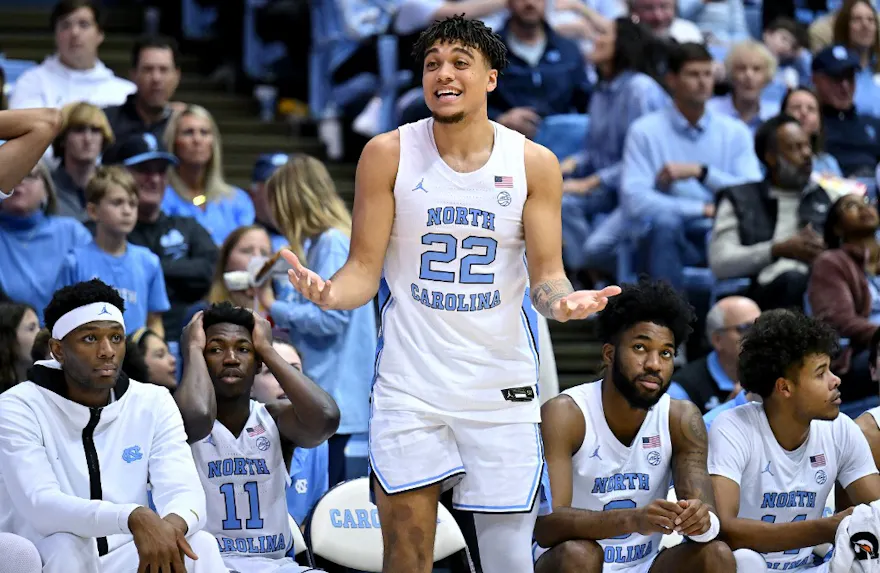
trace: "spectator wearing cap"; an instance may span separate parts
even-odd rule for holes
[[[179,51],[175,39],[164,37],[150,37],[139,40],[132,49],[132,58],[130,76],[137,86],[137,91],[129,96],[121,105],[109,107],[105,110],[115,135],[120,139],[132,134],[151,133],[161,141],[173,110],[171,99],[180,83]]]
[[[181,322],[188,307],[205,297],[210,287],[213,271],[217,261],[218,251],[209,233],[196,221],[189,217],[164,214],[160,207],[167,183],[167,168],[177,162],[176,158],[165,150],[160,141],[149,132],[130,136],[118,142],[105,153],[104,163],[121,165],[127,168],[137,182],[138,204],[138,220],[129,238],[130,243],[146,247],[159,257],[171,307],[163,316],[166,339],[174,352],[185,323]]]
[[[83,224],[73,218],[56,216],[56,199],[50,173],[44,162],[40,162],[14,187],[12,195],[0,203],[0,287],[13,301],[30,304],[37,312],[41,320],[43,310],[54,292],[55,278],[65,256],[74,248],[91,242],[92,237]]]
[[[158,257],[147,248],[129,243],[128,238],[137,221],[137,184],[127,170],[119,166],[101,166],[86,187],[87,210],[96,227],[93,242],[73,250],[64,260],[59,271],[57,289],[96,277],[101,278],[116,289],[125,301],[124,315],[130,333],[146,326],[164,337],[161,315],[170,308],[160,264]]]
[[[283,152],[262,154],[255,162],[249,193],[255,207],[255,222],[265,228],[271,238],[273,253],[288,245],[288,241],[278,230],[272,216],[265,184],[274,172],[281,166],[288,162],[289,156]],[[287,282],[285,276],[283,281]]]
[[[209,231],[216,244],[220,245],[231,232],[239,227],[253,224],[255,219],[254,206],[249,196],[241,189],[228,184],[224,179],[223,172],[221,137],[216,123],[209,111],[200,106],[188,105],[182,112],[173,116],[164,135],[165,146],[178,158],[178,163],[172,166],[168,174],[170,184],[165,193],[162,204],[163,211],[170,215],[191,216]]]
[[[85,187],[95,171],[98,158],[114,141],[114,134],[106,116],[100,108],[88,103],[80,102],[67,105],[62,111],[63,119],[62,129],[53,144],[54,157],[60,158],[60,163],[52,172],[52,178],[55,185],[57,197],[58,215],[72,217],[83,222],[88,221],[85,198]]]
[[[24,73],[16,82],[9,101],[10,109],[42,107],[61,107],[71,102],[85,101],[101,107],[120,104],[137,88],[132,82],[118,77],[98,59],[98,49],[104,39],[101,8],[95,0],[60,0],[53,9],[50,19],[51,28],[54,33],[57,53],[48,57],[38,66]]]
[[[854,105],[855,75],[861,65],[858,55],[842,45],[833,45],[818,52],[812,61],[813,81],[820,104],[825,132],[825,150],[837,159],[844,176],[862,179],[872,190],[877,188],[874,182],[876,165],[880,156],[880,119],[859,114]]]

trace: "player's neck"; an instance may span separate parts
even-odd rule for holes
[[[110,402],[110,394],[111,390],[108,388],[103,388],[99,389],[86,387],[70,379],[66,372],[65,375],[65,380],[67,388],[67,398],[71,401],[89,408],[101,408],[107,406]]]
[[[648,414],[647,410],[633,408],[622,394],[618,391],[610,377],[606,376],[602,383],[602,401],[605,418],[610,430],[621,443],[627,446],[631,445]]]
[[[441,157],[465,159],[477,154],[483,153],[487,148],[492,149],[494,145],[495,131],[487,116],[481,113],[478,117],[467,117],[458,123],[441,123],[437,121],[433,121],[433,133],[436,146]]]
[[[770,397],[763,401],[763,406],[769,425],[774,436],[781,447],[787,451],[792,451],[796,450],[805,443],[809,436],[810,424],[812,420],[800,420],[791,412],[785,410],[774,398]]]
[[[98,224],[96,228],[96,232],[94,240],[95,244],[103,251],[111,255],[118,256],[125,254],[127,246],[127,236],[109,232],[104,226]]]
[[[225,399],[217,398],[217,413],[216,420],[229,430],[236,437],[240,435],[244,428],[250,414],[250,396],[246,394],[242,396],[234,399]]]

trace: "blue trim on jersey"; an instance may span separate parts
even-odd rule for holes
[[[537,445],[540,462],[535,476],[531,485],[531,492],[529,500],[526,504],[517,506],[495,506],[452,504],[455,509],[466,511],[485,512],[520,512],[529,511],[533,508],[544,481],[543,477],[545,465],[543,449],[543,444],[540,433],[539,424],[534,424]],[[549,490],[546,495],[549,501],[551,495]]]
[[[379,366],[384,345],[384,339],[385,317],[388,310],[393,304],[394,300],[391,294],[390,289],[384,276],[380,281],[378,293],[379,303],[379,325],[375,359],[374,364],[374,375],[371,382],[371,387],[374,385],[378,377]]]

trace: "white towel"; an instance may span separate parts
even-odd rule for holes
[[[843,519],[838,527],[835,539],[834,552],[830,565],[830,573],[866,573],[871,572],[880,573],[880,515],[880,501],[875,501],[869,505],[863,504],[856,507],[851,515]]]

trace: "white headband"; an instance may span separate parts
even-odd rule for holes
[[[117,307],[109,303],[97,302],[76,308],[66,313],[59,318],[52,329],[52,339],[61,340],[72,331],[81,326],[88,323],[98,321],[108,321],[120,323],[124,330],[125,326],[122,313]]]

